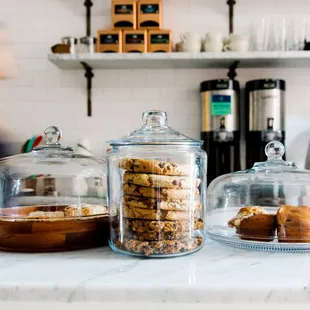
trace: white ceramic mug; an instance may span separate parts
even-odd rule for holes
[[[201,40],[200,35],[194,32],[188,32],[186,33],[181,35],[183,51],[186,52],[194,52],[194,53],[202,51],[201,50]]]
[[[245,52],[249,50],[249,40],[248,36],[244,35],[232,35],[229,38],[229,40],[228,44],[224,45],[223,51],[234,51]]]
[[[183,42],[182,44],[183,52],[189,52],[196,53],[201,52],[201,45],[200,41],[199,43]]]
[[[213,32],[208,32],[210,33],[207,33],[204,39],[204,44],[203,42],[204,47],[204,51],[209,52],[221,52],[223,49],[223,38],[221,33],[217,32],[211,33]]]
[[[185,43],[192,44],[197,44],[201,42],[201,39],[199,34],[195,32],[187,32],[183,34],[181,34],[181,40],[183,43],[187,42]]]

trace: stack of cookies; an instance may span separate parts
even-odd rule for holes
[[[120,211],[120,226],[118,232],[118,238],[115,242],[116,246],[123,250],[145,255],[170,255],[193,251],[201,247],[203,243],[203,232],[204,224],[202,218],[202,207],[199,198],[199,191],[200,179],[197,178],[193,167],[186,165],[180,165],[175,163],[144,159],[128,159],[120,160],[119,167],[125,170],[123,177],[123,193]]]

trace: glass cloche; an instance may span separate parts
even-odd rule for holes
[[[203,246],[205,233],[204,226],[204,218],[206,179],[206,153],[201,149],[202,141],[193,140],[170,128],[167,124],[167,114],[162,111],[147,111],[142,115],[143,126],[119,140],[108,141],[112,148],[107,155],[108,161],[108,197],[111,223],[110,246],[115,251],[132,255],[151,257],[163,257],[183,255],[197,251]]]
[[[207,218],[206,222],[207,234],[210,238],[234,247],[253,250],[295,252],[310,252],[310,171],[297,168],[295,164],[282,160],[285,150],[283,144],[277,141],[273,141],[267,144],[265,150],[268,160],[264,162],[255,163],[251,169],[220,176],[211,183],[207,191]]]
[[[72,148],[60,146],[61,131],[55,125],[44,130],[46,145],[34,148],[33,152],[7,157],[0,161],[0,249],[4,250],[27,251],[53,251],[92,247],[106,243],[108,238],[108,212],[106,200],[106,165],[105,160],[97,158],[75,154]]]

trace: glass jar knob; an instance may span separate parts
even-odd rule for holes
[[[58,127],[54,126],[49,126],[44,132],[45,137],[46,145],[60,145],[60,143],[59,142],[62,136],[61,130]]]
[[[285,148],[283,144],[281,142],[277,141],[272,141],[268,143],[265,148],[265,153],[268,159],[268,160],[277,159],[282,159],[283,156],[285,152]]]
[[[143,126],[144,128],[149,127],[167,127],[167,116],[166,112],[162,111],[152,110],[151,111],[147,111],[143,113],[142,117],[143,121]]]

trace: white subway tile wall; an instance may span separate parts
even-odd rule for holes
[[[141,125],[141,113],[148,109],[162,109],[168,112],[170,125],[193,138],[200,138],[200,117],[199,84],[203,79],[226,78],[227,70],[202,69],[150,70],[112,70],[94,71],[93,87],[93,117],[87,117],[86,100],[86,82],[83,71],[62,71],[47,61],[47,55],[50,51],[50,47],[60,41],[63,36],[73,36],[80,37],[85,35],[85,9],[82,0],[0,0],[1,9],[0,20],[6,23],[10,32],[14,50],[20,65],[19,77],[8,81],[1,81],[0,90],[0,107],[1,115],[17,142],[23,142],[34,134],[41,134],[48,125],[59,125],[63,131],[63,144],[75,147],[78,139],[89,138],[95,155],[103,155],[107,146],[106,140],[120,137]],[[283,78],[287,81],[286,122],[288,158],[303,166],[310,133],[310,78],[309,69],[247,69],[238,71],[238,80],[244,85],[246,80],[260,78]],[[203,35],[207,32],[217,30],[226,35],[228,31],[228,8],[226,1],[212,0],[163,0],[164,14],[164,28],[173,30],[174,41],[178,41],[182,32],[189,31],[196,31]],[[282,16],[290,20],[310,18],[310,0],[238,0],[235,9],[235,33],[247,33],[250,27],[262,17]],[[92,15],[92,34],[96,35],[97,29],[110,27],[110,0],[93,0]]]

